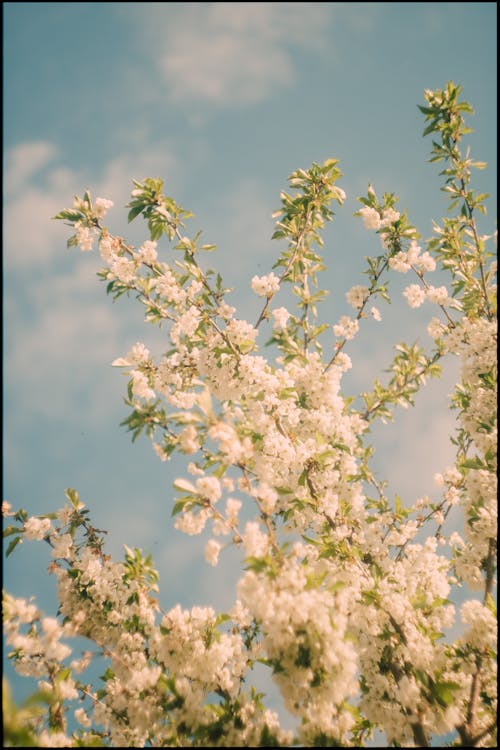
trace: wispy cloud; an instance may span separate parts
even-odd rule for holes
[[[7,153],[6,158],[4,178],[4,185],[7,196],[17,192],[32,176],[36,174],[51,161],[57,152],[55,145],[45,141],[34,141],[32,142],[22,143],[12,149]]]
[[[229,105],[258,102],[267,98],[277,89],[288,86],[294,81],[296,73],[293,58],[298,48],[316,52],[323,48],[331,13],[327,3],[187,3],[173,11],[171,6],[152,8],[142,17],[149,30],[155,23],[157,35],[162,29],[164,54],[159,57],[159,65],[168,85],[169,95],[175,101],[198,101]]]
[[[4,208],[4,253],[5,379],[9,402],[16,413],[16,422],[26,424],[36,416],[49,417],[65,424],[106,419],[121,402],[121,392],[112,403],[99,378],[99,387],[90,390],[89,385],[115,357],[124,354],[136,340],[152,341],[159,336],[157,330],[143,325],[140,308],[125,302],[114,308],[95,276],[101,265],[96,249],[93,254],[81,254],[77,248],[65,253],[66,240],[72,234],[68,226],[51,218],[65,206],[71,206],[74,193],[81,194],[88,186],[85,172],[61,167],[62,156],[53,144],[45,142],[26,142],[6,153],[6,180],[9,189]],[[133,178],[174,172],[177,161],[166,143],[140,149],[133,155],[121,155],[104,165],[92,184],[92,193],[114,199],[116,207],[109,215],[111,230],[122,234],[126,227],[126,211],[119,206],[127,201]],[[133,241],[141,242],[148,237],[146,228],[139,223],[129,234]],[[116,380],[118,373],[114,372],[117,390],[124,389],[124,384]]]
[[[117,208],[126,203],[132,188],[132,178],[141,179],[147,176],[173,175],[180,173],[172,144],[160,141],[152,145],[146,145],[132,153],[122,154],[105,164],[100,174],[94,174],[90,181],[87,172],[72,170],[61,166],[62,155],[54,144],[43,142],[28,142],[20,144],[7,152],[5,174],[6,196],[4,215],[4,264],[7,271],[26,271],[31,268],[45,266],[56,258],[61,256],[68,234],[62,223],[51,220],[63,207],[71,205],[75,194],[81,195],[84,190],[90,187],[92,194],[112,198]],[[123,211],[117,218],[125,224],[127,214]]]

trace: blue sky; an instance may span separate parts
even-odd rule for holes
[[[378,193],[394,192],[425,239],[446,208],[436,165],[426,163],[432,143],[422,138],[423,120],[417,109],[425,89],[443,87],[449,79],[461,84],[476,112],[469,141],[474,156],[491,164],[487,173],[477,173],[476,188],[494,194],[496,179],[496,3],[4,3],[4,499],[35,514],[62,507],[65,487],[77,487],[97,526],[109,530],[108,550],[119,556],[123,542],[152,552],[160,571],[163,607],[198,604],[226,608],[232,603],[238,570],[231,555],[214,570],[203,563],[204,542],[171,529],[172,483],[181,470],[176,462],[161,464],[144,438],[133,445],[119,422],[128,414],[122,400],[127,382],[110,363],[142,340],[157,354],[162,350],[162,332],[143,324],[141,309],[131,301],[112,304],[98,280],[99,256],[66,249],[68,228],[50,218],[86,189],[116,202],[108,217],[110,229],[139,245],[147,237],[145,225],[127,227],[125,205],[134,178],[164,177],[166,192],[195,213],[186,233],[203,229],[205,241],[219,246],[209,261],[235,290],[229,301],[238,306],[239,315],[253,320],[259,304],[248,286],[252,276],[270,271],[280,247],[271,241],[272,216],[291,170],[333,157],[339,158],[348,199],[327,232],[325,286],[331,291],[321,316],[332,324],[349,312],[344,293],[354,284],[363,283],[364,256],[379,252],[379,242],[351,215],[370,181]],[[434,494],[433,475],[453,460],[447,436],[455,423],[445,398],[451,391],[457,368],[452,362],[441,383],[431,384],[417,401],[418,410],[398,413],[396,423],[374,431],[380,474],[409,504],[422,494]],[[390,361],[393,345],[402,339],[432,345],[423,326],[436,312],[429,306],[411,312],[401,295],[405,277],[392,281],[393,305],[380,305],[383,323],[369,320],[349,350],[354,365],[344,388],[349,395],[367,387]],[[34,543],[19,549],[8,564],[3,580],[11,593],[36,596],[41,606],[54,612],[55,594],[47,575],[48,550]],[[484,231],[495,229],[496,205],[490,199]]]

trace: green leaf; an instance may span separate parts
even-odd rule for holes
[[[454,703],[456,691],[460,689],[460,685],[452,681],[438,681],[432,685],[432,694],[440,705],[444,707],[448,707]]]
[[[15,526],[10,525],[5,528],[3,532],[3,536],[4,538],[12,535],[13,534],[18,533],[18,534],[22,533],[23,529]]]
[[[22,542],[22,537],[19,536],[12,539],[7,548],[6,553],[6,557],[9,557],[10,555],[18,544]]]
[[[177,500],[174,504],[171,514],[172,517],[177,515],[181,512],[188,501],[188,499],[184,498],[180,500]]]
[[[76,222],[84,218],[84,214],[78,210],[70,209],[64,209],[52,218],[56,220],[58,219],[67,220],[72,222]]]
[[[130,223],[140,214],[141,214],[144,209],[144,204],[140,204],[140,205],[135,206],[129,211],[128,216],[128,223]]]
[[[67,488],[65,491],[65,495],[74,508],[77,509],[80,507],[81,503],[80,504],[79,493],[75,489],[71,488]]]

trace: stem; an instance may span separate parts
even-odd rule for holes
[[[289,274],[299,255],[303,251],[305,244],[305,239],[310,228],[309,223],[312,217],[312,211],[309,207],[305,216],[304,225],[299,234],[295,240],[295,248],[284,270],[278,278],[280,284]],[[275,296],[276,292],[266,298],[266,302],[260,314],[254,327],[258,328],[263,320],[267,317],[267,313],[271,299]]]
[[[369,419],[379,408],[387,403],[390,403],[393,398],[402,395],[407,386],[413,382],[418,382],[419,379],[426,374],[427,370],[443,356],[439,349],[420,371],[415,372],[412,378],[405,379],[404,383],[401,385],[399,390],[387,394],[386,398],[381,398],[371,407],[361,414],[361,418],[368,421]]]
[[[375,291],[378,281],[387,268],[388,264],[388,258],[386,258],[382,266],[378,272],[374,277],[370,286],[368,294],[358,311],[356,318],[358,322],[363,316],[364,310],[370,298],[371,298]],[[338,355],[345,345],[348,340],[344,338],[342,341],[337,343],[335,349],[335,353],[323,370],[324,374],[333,364]]]

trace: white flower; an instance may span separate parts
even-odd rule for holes
[[[99,249],[102,260],[107,264],[111,264],[118,257],[116,253],[117,246],[116,248],[117,243],[108,235],[103,235],[99,241]]]
[[[496,642],[497,634],[497,623],[496,619],[489,609],[476,600],[469,600],[462,605],[460,613],[461,617],[463,623],[472,626],[465,636],[465,640],[479,649],[493,648]]]
[[[141,246],[137,255],[138,260],[139,260],[146,264],[150,264],[154,263],[157,259],[157,250],[156,252],[157,242],[155,241],[146,240]]]
[[[433,272],[436,268],[436,262],[432,256],[426,251],[419,257],[415,263],[416,267],[425,272]]]
[[[113,201],[100,197],[96,199],[94,206],[94,216],[97,218],[103,218],[109,208],[113,207],[114,204]]]
[[[268,537],[260,531],[259,524],[256,522],[247,522],[243,536],[244,545],[247,556],[252,557],[264,557],[268,549]]]
[[[380,216],[377,210],[370,207],[364,206],[359,210],[359,214],[361,215],[366,229],[370,229],[377,230],[382,226]]]
[[[213,503],[217,502],[220,498],[222,493],[220,482],[215,476],[207,476],[206,477],[202,477],[196,480],[196,485],[197,491],[202,497],[207,499]]]
[[[392,270],[402,273],[406,273],[411,267],[408,261],[408,257],[407,253],[401,251],[392,256],[389,260],[389,265]]]
[[[243,344],[253,343],[257,337],[258,331],[249,323],[243,320],[232,319],[228,324],[226,329],[226,333],[229,339],[235,344],[239,346]]]
[[[334,186],[331,191],[334,197],[340,205],[344,203],[346,198],[346,194],[344,190],[337,186]]]
[[[448,303],[449,299],[448,291],[445,286],[437,287],[431,286],[427,288],[426,293],[427,299],[432,302],[437,304],[444,305]]]
[[[132,384],[132,391],[135,397],[143,398],[149,401],[155,398],[155,394],[154,390],[150,388],[146,375],[138,370],[134,370],[130,373],[133,381]]]
[[[361,308],[364,302],[369,295],[369,291],[368,287],[364,286],[356,285],[351,288],[346,294],[346,298],[348,303],[353,307],[358,309]]]
[[[272,271],[270,274],[261,277],[255,276],[252,278],[251,285],[253,291],[260,296],[264,296],[271,297],[278,291],[280,283],[279,279]]]
[[[217,314],[222,318],[227,320],[231,318],[236,310],[236,308],[230,305],[223,301],[220,304],[217,310]]]
[[[193,454],[199,449],[200,445],[197,438],[197,432],[196,428],[192,425],[188,425],[179,435],[179,446],[182,451],[187,454]]]
[[[221,544],[215,540],[211,538],[208,542],[205,548],[205,558],[209,564],[215,567],[217,564],[221,548]]]
[[[82,226],[81,222],[75,222],[75,228],[77,243],[80,248],[83,252],[91,251],[93,243],[94,238],[90,231],[88,227]]]
[[[375,320],[377,321],[381,321],[381,315],[378,309],[374,306],[372,306],[370,310],[370,313]]]
[[[352,368],[352,361],[348,354],[344,352],[339,352],[341,353],[337,354],[335,362],[337,367],[340,371],[345,372]]]
[[[35,516],[28,518],[24,525],[24,531],[25,537],[29,540],[42,540],[51,531],[51,521],[47,518],[39,518]]]
[[[409,285],[403,292],[404,297],[405,296],[410,307],[417,308],[422,305],[426,297],[425,290],[416,284]]]
[[[285,307],[280,307],[273,310],[272,312],[273,318],[274,316],[273,328],[280,329],[285,329],[287,322],[290,317],[290,313],[288,311]]]
[[[110,265],[111,270],[118,280],[125,284],[129,284],[134,280],[136,273],[136,267],[135,263],[122,256],[118,256]]]
[[[208,519],[210,511],[204,509],[195,515],[190,511],[185,511],[178,516],[174,524],[175,528],[189,535],[196,535],[202,532]]]
[[[439,338],[443,333],[445,329],[441,321],[437,318],[432,318],[427,327],[427,332],[429,336],[435,340]]]
[[[83,708],[79,708],[74,711],[74,715],[77,722],[81,725],[85,727],[91,727],[91,720],[86,712]]]
[[[359,325],[358,321],[347,316],[342,316],[339,321],[339,323],[333,326],[333,331],[337,337],[344,337],[348,340],[352,339],[355,336],[359,329]]]
[[[71,534],[64,534],[60,536],[53,535],[51,538],[52,547],[52,557],[57,558],[69,558],[73,545],[73,539]]]
[[[399,212],[392,208],[388,208],[383,211],[383,216],[380,225],[383,227],[385,227],[396,222],[400,216]]]

